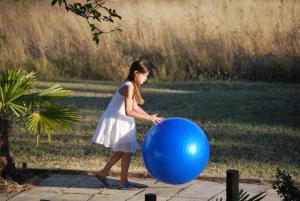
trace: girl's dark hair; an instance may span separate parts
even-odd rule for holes
[[[137,60],[132,63],[130,68],[129,73],[127,77],[127,81],[131,81],[133,83],[134,87],[134,97],[138,104],[143,104],[144,102],[144,100],[141,95],[140,86],[135,80],[135,72],[142,73],[149,73],[149,70],[145,63],[145,60],[143,59],[139,59],[141,60]]]

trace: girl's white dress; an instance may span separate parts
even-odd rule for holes
[[[126,115],[125,108],[124,96],[119,93],[120,88],[126,85],[132,85],[131,81],[126,81],[121,85],[113,96],[106,110],[100,119],[95,132],[91,140],[95,143],[102,144],[106,147],[110,147],[114,152],[118,151],[134,153],[137,149],[136,130],[135,122],[134,118]]]

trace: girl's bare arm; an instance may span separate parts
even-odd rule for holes
[[[156,116],[158,115],[150,115],[145,112],[143,113],[138,112],[134,110],[133,105],[133,100],[134,90],[133,86],[128,85],[130,86],[125,86],[123,87],[119,90],[120,94],[124,96],[125,105],[125,109],[126,115],[136,118],[137,118],[150,121],[155,124],[160,122],[163,119],[161,118]]]
[[[133,104],[133,109],[137,112],[147,115],[150,115],[142,109],[137,103],[137,102],[134,101]]]

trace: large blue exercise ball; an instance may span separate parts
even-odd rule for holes
[[[182,118],[168,118],[149,129],[145,137],[142,147],[143,158],[145,166],[151,175],[160,181],[169,184],[181,184],[186,183],[196,178],[205,168],[209,159],[209,152],[210,152],[208,140],[202,129],[196,124],[189,120]]]

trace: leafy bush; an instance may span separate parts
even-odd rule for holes
[[[281,170],[278,168],[277,167],[276,179],[273,183],[273,187],[280,196],[281,197],[283,198],[283,201],[300,201],[300,190],[298,186],[297,187],[293,179],[289,173],[285,170]]]

